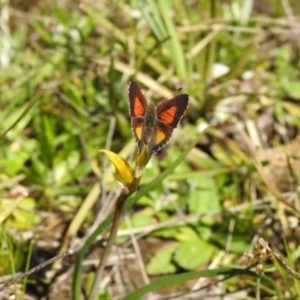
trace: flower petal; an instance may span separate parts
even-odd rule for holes
[[[104,149],[103,149],[99,151],[102,152],[106,154],[109,159],[113,164],[115,166],[116,170],[115,176],[117,180],[124,184],[130,184],[133,180],[133,174],[131,169],[127,161],[123,158],[117,154],[111,151]]]

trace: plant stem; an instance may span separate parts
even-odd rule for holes
[[[124,205],[126,201],[136,190],[139,184],[141,177],[135,177],[129,187],[129,192],[126,193],[124,189],[117,199],[115,212],[111,230],[109,237],[100,261],[96,272],[96,276],[94,280],[91,292],[87,300],[93,300],[97,297],[99,290],[99,285],[100,285],[106,263],[109,255],[114,244],[116,238],[121,217]]]

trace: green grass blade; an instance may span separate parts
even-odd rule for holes
[[[222,268],[217,269],[200,271],[189,272],[182,274],[175,275],[165,278],[156,281],[150,284],[144,286],[136,290],[122,299],[123,300],[135,300],[144,295],[148,293],[164,287],[168,286],[172,284],[176,284],[183,283],[189,280],[196,279],[203,277],[209,277],[223,275],[227,275],[227,279],[236,276],[246,275],[249,276],[257,277],[268,282],[273,288],[277,295],[277,299],[283,299],[277,285],[272,279],[267,276],[263,275],[259,275],[254,272],[244,269]]]
[[[160,0],[159,3],[161,10],[162,17],[165,23],[166,28],[168,32],[168,35],[171,37],[170,42],[170,52],[173,57],[175,65],[176,65],[176,71],[178,75],[179,78],[187,79],[187,71],[183,48],[181,42],[177,33],[176,28],[174,24],[173,19],[170,15],[170,11],[171,9],[170,4],[171,2],[163,0]]]
[[[4,132],[0,137],[1,140],[13,127],[17,125],[22,118],[27,114],[37,101],[41,95],[43,91],[44,90],[38,90],[36,94],[34,96],[29,102],[27,106],[23,112],[11,126],[7,129]]]
[[[157,38],[160,40],[162,40],[166,38],[168,34],[163,21],[161,15],[159,8],[157,5],[156,1],[150,0],[147,1],[148,7],[144,7],[143,11],[144,15]],[[151,13],[149,13],[149,7],[150,9]]]
[[[96,9],[87,5],[82,7],[82,10],[94,20],[97,20],[97,22],[102,28],[104,30],[110,34],[115,38],[125,44],[127,43],[127,37],[124,31],[123,31],[110,21],[108,16],[106,16],[97,9]]]
[[[170,58],[176,66],[176,70],[180,78],[186,78],[187,76],[186,62],[185,60],[184,53],[181,42],[177,33],[176,28],[172,19],[170,13],[171,8],[168,1],[159,1],[158,3],[152,0],[147,0],[148,7],[143,7],[143,13],[145,18],[148,22],[158,40],[162,41],[169,37],[170,39],[165,41],[165,46],[168,50],[171,57]]]

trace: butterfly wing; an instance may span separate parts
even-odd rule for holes
[[[129,87],[129,93],[130,111],[131,119],[140,117],[144,117],[147,109],[148,105],[147,101],[141,91],[137,83],[133,81],[131,81]]]
[[[132,80],[129,86],[129,98],[130,108],[131,124],[131,128],[134,136],[138,144],[139,149],[140,153],[143,147],[143,143],[144,125],[145,116],[148,106],[148,104],[137,83],[133,81]]]
[[[189,99],[187,94],[182,94],[173,98],[158,105],[157,110],[157,117],[159,121],[172,128],[172,129],[176,128],[186,109],[187,108]]]
[[[171,137],[173,131],[179,123],[188,105],[189,98],[187,94],[182,94],[160,104],[156,109],[157,113],[157,119],[156,126],[153,139],[153,143],[151,149],[151,154],[155,153],[168,143],[168,142]]]
[[[148,150],[151,154],[152,155],[159,151],[159,150],[167,144],[172,134],[173,130],[172,128],[162,123],[160,123],[158,122],[154,129],[152,138],[150,143],[148,147],[149,150]]]

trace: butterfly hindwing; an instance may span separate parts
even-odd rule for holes
[[[149,151],[151,154],[152,155],[154,154],[167,144],[171,137],[173,129],[170,127],[160,122],[158,122],[155,127],[155,129],[153,133],[153,137],[152,142],[149,146]]]
[[[138,145],[139,151],[140,152],[144,144],[143,142],[144,138],[143,139],[144,131],[144,122],[143,118],[133,118],[131,122],[132,130],[133,134]]]

